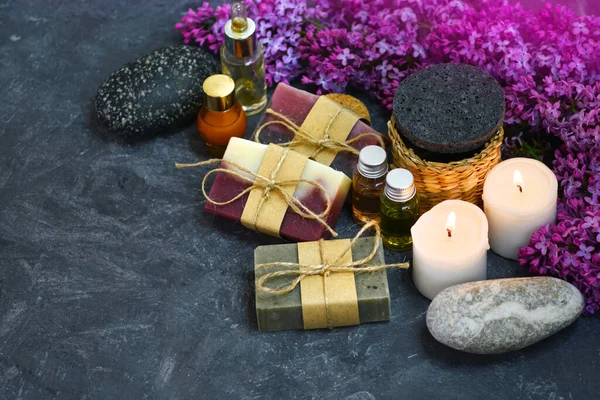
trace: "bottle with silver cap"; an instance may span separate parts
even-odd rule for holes
[[[386,151],[382,148],[378,146],[367,146],[360,150],[357,166],[354,172],[352,190],[352,198],[353,218],[358,223],[365,223],[371,220],[379,220],[380,196],[385,184],[385,176],[388,170],[387,157]]]
[[[235,83],[237,100],[241,103],[247,116],[255,115],[265,107],[267,101],[266,92],[266,84],[264,62],[264,53],[262,45],[255,38],[256,23],[246,15],[246,7],[241,3],[237,2],[232,5],[230,11],[230,19],[224,27],[225,35],[225,41],[220,51],[223,73],[231,76]]]
[[[233,81],[229,76],[221,74],[217,74],[209,77],[204,80],[203,85],[204,99],[197,118],[197,129],[200,136],[203,139],[211,153],[217,156],[222,156],[226,148],[231,137],[244,137],[247,126],[247,119],[240,103],[236,100]]]
[[[385,188],[381,194],[380,211],[380,224],[382,237],[384,246],[392,250],[399,251],[409,250],[412,246],[412,239],[410,230],[419,217],[419,208],[413,176],[407,169],[397,168],[388,173],[386,179]]]

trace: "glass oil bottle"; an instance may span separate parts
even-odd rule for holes
[[[231,137],[244,137],[247,126],[247,119],[242,107],[235,97],[235,86],[233,81],[229,76],[221,74],[217,74],[206,78],[203,84],[204,99],[197,118],[197,129],[200,136],[206,144],[209,151],[216,156],[222,156],[226,148]]]
[[[352,208],[354,221],[358,223],[365,223],[372,220],[379,221],[380,209],[380,199],[381,193],[385,185],[385,176],[388,170],[387,157],[386,151],[382,148],[378,146],[367,146],[360,150],[357,166],[353,174],[352,191]]]
[[[385,188],[381,194],[380,211],[380,223],[383,245],[391,250],[400,251],[409,250],[412,246],[412,239],[410,230],[419,217],[419,208],[413,176],[408,170],[399,168],[391,171],[387,174],[386,179]]]
[[[232,4],[230,11],[230,19],[225,26],[225,42],[220,51],[223,73],[229,75],[234,80],[236,88],[236,97],[241,104],[247,116],[255,115],[265,107],[267,100],[264,61],[264,53],[262,45],[255,38],[256,23],[246,15],[246,7],[240,2]]]

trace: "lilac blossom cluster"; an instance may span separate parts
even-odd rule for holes
[[[249,14],[258,21],[257,37],[265,48],[268,85],[300,78],[303,83],[316,85],[318,92],[343,92],[350,86],[371,92],[390,110],[396,87],[408,74],[432,64],[447,62],[473,64],[491,73],[505,89],[507,136],[504,149],[506,155],[531,155],[552,164],[561,189],[557,224],[543,227],[532,236],[530,245],[521,249],[519,262],[533,273],[554,276],[567,280],[579,288],[586,298],[586,312],[592,314],[600,309],[600,17],[590,15],[580,16],[564,6],[547,5],[538,11],[527,10],[514,0],[315,0],[308,5],[304,0],[246,0]],[[228,17],[229,4],[212,8],[206,2],[195,11],[190,10],[176,26],[181,32],[186,43],[195,42],[217,52],[223,40],[223,27]]]
[[[463,3],[459,1],[447,0],[415,1],[380,1],[342,0],[337,2],[320,2],[308,12],[310,20],[328,21],[325,26],[308,26],[299,46],[304,60],[309,66],[301,78],[303,83],[316,85],[320,90],[342,92],[349,86],[372,92],[387,108],[391,108],[395,91],[401,80],[414,71],[427,65],[426,39],[433,25],[446,20],[459,21],[463,16]]]
[[[569,281],[581,291],[585,298],[585,314],[592,314],[600,310],[600,254],[597,249],[600,241],[600,205],[582,207],[583,211],[580,217],[571,217],[563,219],[554,226],[547,225],[542,227],[532,235],[530,246],[521,248],[519,263],[528,268],[531,273],[542,275],[551,275]],[[573,199],[570,201],[575,203],[580,200]]]

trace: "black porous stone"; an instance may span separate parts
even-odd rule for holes
[[[95,101],[95,106],[98,118],[113,131],[128,137],[160,134],[191,123],[198,114],[203,98],[202,84],[205,78],[217,72],[217,64],[215,58],[203,49],[196,47],[182,45],[161,48],[139,58],[135,61],[125,65],[110,75],[98,90]]]
[[[431,152],[447,154],[466,153],[482,147],[502,125],[505,111],[504,93],[497,81],[485,71],[473,66],[458,64],[440,64],[422,70],[411,75],[404,80],[396,91],[393,104],[397,128],[400,134],[418,147]]]

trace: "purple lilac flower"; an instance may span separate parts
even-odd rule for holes
[[[596,224],[600,221],[600,205],[591,205],[586,208],[581,217],[571,217],[567,218],[559,216],[559,224],[549,227],[543,227],[532,235],[530,245],[522,248],[519,254],[519,260],[521,265],[529,268],[531,273],[540,273],[543,268],[544,273],[562,278],[574,284],[586,298],[586,313],[590,314],[596,312],[600,307],[600,241],[598,237]],[[563,249],[557,259],[546,258],[543,263],[539,261],[544,257],[544,250],[549,242],[555,243]]]

